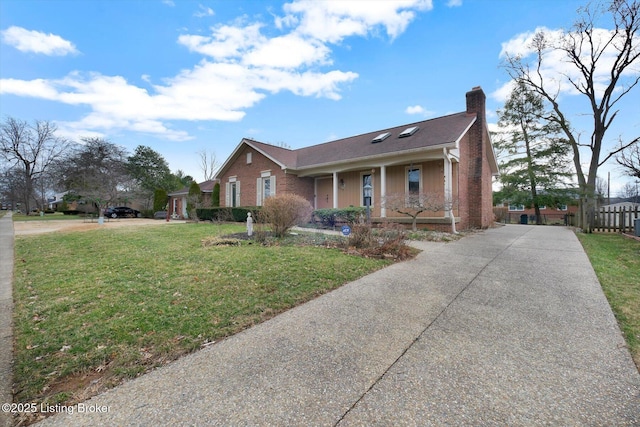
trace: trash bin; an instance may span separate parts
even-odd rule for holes
[[[528,215],[526,214],[522,214],[520,217],[520,224],[528,224]]]
[[[640,237],[640,218],[638,218],[634,220],[634,227],[635,233],[633,234],[637,237]]]

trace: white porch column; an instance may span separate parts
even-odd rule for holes
[[[451,220],[452,231],[455,235],[457,233],[455,225],[455,220],[453,212],[453,202],[452,179],[452,163],[446,148],[443,149],[444,165],[444,195],[445,199],[446,207],[444,215],[445,218],[449,217]]]
[[[381,164],[380,169],[380,198],[383,203],[381,205],[381,217],[384,218],[386,217],[386,209],[384,205],[384,202],[386,194],[386,166]]]
[[[338,172],[333,172],[333,208],[336,209],[338,208]]]

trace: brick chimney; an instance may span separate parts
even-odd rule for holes
[[[468,203],[469,223],[469,228],[487,228],[491,222],[487,215],[492,214],[491,173],[486,158],[486,146],[489,142],[486,138],[486,113],[485,109],[486,97],[481,87],[479,85],[466,93],[466,113],[476,115],[477,120],[469,131],[467,196]]]

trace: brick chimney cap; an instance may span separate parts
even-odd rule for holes
[[[481,86],[476,86],[472,88],[473,91],[478,90],[482,90]]]

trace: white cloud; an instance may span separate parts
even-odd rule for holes
[[[23,27],[12,26],[1,32],[3,42],[23,52],[30,52],[52,56],[64,56],[68,54],[75,54],[79,53],[74,44],[57,35],[43,33],[43,32],[28,30]]]
[[[358,78],[358,72],[328,69],[332,62],[330,45],[351,36],[366,36],[384,28],[390,39],[399,36],[414,18],[416,11],[432,9],[431,0],[399,0],[391,2],[331,1],[321,2],[303,0],[285,4],[285,17],[275,17],[272,28],[261,22],[248,22],[244,16],[231,23],[212,27],[209,34],[182,34],[176,41],[192,52],[204,56],[196,65],[155,83],[147,73],[142,75],[143,87],[136,86],[121,76],[74,72],[61,79],[39,80],[0,79],[0,93],[40,98],[88,108],[89,112],[78,121],[60,124],[70,133],[82,134],[101,133],[122,129],[158,135],[173,140],[186,140],[191,137],[185,132],[171,128],[167,123],[173,120],[202,121],[237,121],[243,119],[246,111],[270,94],[287,91],[299,96],[318,97],[340,100],[343,87]],[[198,13],[210,16],[214,11],[201,5]],[[279,30],[279,34],[266,36],[267,31]],[[423,109],[412,114],[429,114]]]
[[[244,63],[251,66],[262,66],[278,68],[296,68],[317,63],[324,64],[328,64],[329,48],[325,45],[312,40],[305,40],[296,35],[289,34],[281,37],[275,37],[262,44],[246,54],[243,59]]]
[[[194,17],[200,18],[210,16],[214,16],[215,12],[214,14],[214,10],[201,4],[199,4],[198,7],[198,11],[194,13]]]
[[[416,106],[409,106],[405,109],[405,113],[410,114],[425,114],[425,110],[422,106],[418,105],[414,105]]]
[[[237,59],[248,50],[255,46],[265,43],[268,40],[260,34],[260,30],[264,25],[259,23],[255,23],[250,25],[241,25],[235,26],[225,25],[212,29],[212,36],[188,35],[180,35],[177,42],[187,47],[191,51],[206,55],[218,60],[226,60]]]
[[[429,116],[434,114],[434,112],[429,110],[426,110],[423,106],[419,105],[415,105],[413,106],[409,106],[405,109],[405,113],[407,114],[414,115],[419,115],[425,117]]]
[[[458,7],[462,6],[462,0],[449,0],[447,3],[447,7]]]
[[[331,0],[327,1],[299,0],[284,5],[284,9],[287,14],[278,24],[282,25],[285,23],[297,25],[296,32],[324,42],[336,43],[349,36],[365,36],[379,26],[384,27],[388,36],[393,39],[401,34],[415,17],[415,11],[431,10],[433,5],[431,0],[405,0],[369,2],[354,0]]]

